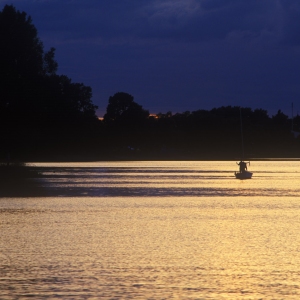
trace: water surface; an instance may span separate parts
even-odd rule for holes
[[[300,208],[299,199],[300,162],[288,162],[254,161],[249,168],[254,172],[252,180],[235,180],[233,173],[238,169],[234,162],[123,162],[34,164],[43,176],[37,179],[43,190],[42,196],[0,198],[0,289],[1,299],[43,299],[47,298],[76,299],[255,299],[299,299],[300,295]]]

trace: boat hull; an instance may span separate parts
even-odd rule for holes
[[[243,172],[235,172],[235,175],[236,179],[244,180],[245,179],[251,179],[253,174],[254,173],[247,171]]]

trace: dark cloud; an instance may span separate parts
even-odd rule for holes
[[[266,16],[269,10],[274,10],[274,2],[264,1],[215,0],[195,1],[175,1],[176,5],[173,8],[173,2],[159,2],[162,4],[155,6],[155,5],[148,9],[148,13],[145,19],[145,24],[141,28],[139,36],[142,38],[181,39],[185,41],[200,42],[209,41],[215,39],[224,39],[229,35],[235,32],[241,32],[248,36],[257,36],[267,29],[269,25]]]
[[[203,108],[209,109],[223,105],[237,105],[264,108],[272,113],[280,109],[288,111],[292,101],[297,108],[300,91],[298,84],[300,77],[299,47],[300,41],[300,4],[298,0],[136,0],[63,0],[14,0],[13,3],[17,9],[26,11],[32,18],[46,49],[53,46],[57,49],[56,55],[59,65],[59,72],[68,75],[75,81],[80,81],[93,88],[93,100],[99,107],[100,116],[105,112],[109,96],[119,91],[127,92],[133,95],[136,101],[154,113],[168,111],[179,112]],[[0,5],[11,4],[10,1],[0,1]]]

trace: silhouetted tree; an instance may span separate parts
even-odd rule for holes
[[[55,75],[57,71],[58,65],[54,58],[55,56],[55,49],[54,47],[50,47],[52,48],[47,52],[44,55],[44,73],[47,75]]]
[[[283,130],[288,131],[291,129],[289,121],[288,116],[286,115],[279,109],[276,115],[272,116],[271,122],[273,126],[273,130],[274,129],[278,130],[283,131]]]
[[[69,141],[75,149],[75,144],[79,145],[90,135],[92,131],[97,132],[97,126],[96,107],[92,102],[92,89],[81,83],[74,83],[66,75],[56,75],[58,65],[55,59],[55,48],[51,47],[49,51],[44,52],[43,44],[37,34],[37,30],[33,24],[30,16],[17,10],[11,5],[5,5],[0,14],[0,132],[6,148],[13,148],[23,152],[32,153],[34,149],[44,149],[49,148],[49,142],[55,147],[66,145]]]
[[[127,93],[119,92],[109,98],[109,102],[106,110],[106,114],[104,116],[104,121],[107,125],[120,126],[120,125],[125,126],[132,128],[137,128],[136,126],[144,125],[145,120],[149,117],[149,111],[143,109],[143,107],[135,102],[133,96]]]
[[[0,14],[0,101],[3,107],[12,106],[16,109],[28,94],[34,95],[32,90],[38,77],[46,73],[54,73],[57,68],[57,64],[54,59],[54,55],[55,49],[53,48],[44,55],[43,44],[37,36],[37,30],[32,23],[32,19],[24,12],[17,11],[13,5],[5,5]]]

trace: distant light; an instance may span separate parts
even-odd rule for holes
[[[152,118],[158,119],[158,116],[155,114],[150,114],[149,117],[154,117]]]

